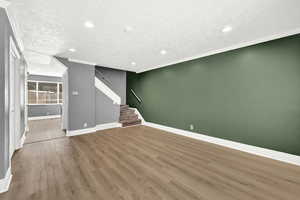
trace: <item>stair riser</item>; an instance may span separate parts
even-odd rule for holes
[[[125,116],[120,116],[120,118],[118,119],[123,120],[136,119],[138,119],[138,116],[137,115],[133,115],[127,116],[129,115]]]
[[[120,110],[134,110],[128,107],[120,107]]]
[[[121,124],[125,123],[129,123],[134,122],[138,120],[138,118],[133,118],[135,119],[130,119],[120,120],[120,123],[123,123]]]
[[[126,123],[121,124],[123,125],[121,126],[124,127],[136,125],[140,125],[141,123],[141,121],[138,122]]]
[[[136,113],[133,111],[128,111],[122,112],[121,110],[120,114],[121,116],[128,115],[132,115]]]
[[[120,113],[119,122],[122,123],[122,127],[133,126],[133,125],[137,125],[141,124],[141,120],[138,117],[138,116],[133,109],[130,109],[128,105],[121,105],[120,108]]]
[[[127,114],[120,114],[120,117],[130,117],[139,116],[137,114],[133,113],[129,113]]]

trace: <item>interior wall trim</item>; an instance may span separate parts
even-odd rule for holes
[[[80,129],[76,130],[67,131],[66,136],[72,136],[81,135],[85,134],[94,133],[98,131],[108,129],[122,127],[122,124],[121,124],[117,122],[112,122],[114,123],[108,123],[97,125],[94,127],[84,129]]]
[[[143,117],[140,113],[137,108],[129,108],[132,109],[136,112],[134,113],[137,114],[139,119],[141,119],[141,124],[144,125],[145,125],[146,122]]]
[[[19,145],[18,143],[16,148],[17,150],[23,148],[24,142],[25,144],[26,136],[26,131],[27,133],[26,128],[20,140],[19,141]]]
[[[109,123],[98,125],[96,127],[96,131],[98,131],[108,129],[120,127],[122,127],[122,124],[117,122],[113,122],[115,123]]]
[[[61,115],[49,115],[47,116],[43,116],[33,117],[29,117],[28,120],[39,120],[50,119],[61,118]]]
[[[87,61],[80,60],[68,58],[68,61],[78,63],[90,65],[94,65],[92,66],[98,65],[96,63]]]
[[[12,179],[11,168],[12,167],[8,168],[8,169],[4,178],[2,179],[0,179],[0,193],[3,193],[8,191],[9,189],[10,184]]]
[[[162,130],[175,134],[184,136],[203,141],[219,145],[233,149],[241,151],[260,156],[284,162],[295,165],[300,166],[300,156],[290,154],[273,150],[268,149],[254,146],[241,143],[223,139],[218,138],[205,135],[184,130],[166,126],[154,123],[149,122],[145,122],[144,126],[145,125],[154,128]]]
[[[228,140],[214,137],[205,135],[198,133],[188,131],[171,127],[154,123],[148,122],[146,122],[138,110],[138,109],[134,108],[137,112],[140,118],[143,119],[143,125],[162,130],[166,131],[170,133],[184,136],[203,141],[222,146],[241,151],[260,156],[287,163],[292,164],[299,166],[300,166],[300,156],[294,155],[287,153],[277,151],[246,144],[241,143]]]
[[[85,134],[92,133],[96,132],[96,127],[92,127],[90,128],[83,129],[73,130],[67,130],[66,135],[66,136],[70,137],[71,136],[81,135]]]
[[[225,52],[241,48],[254,45],[257,44],[270,41],[281,38],[290,36],[295,35],[300,33],[300,28],[299,28],[285,32],[280,33],[271,35],[266,37],[261,38],[247,42],[240,43],[232,46],[216,50],[209,51],[205,53],[189,57],[177,60],[177,61],[172,62],[165,64],[154,66],[150,68],[144,68],[136,71],[136,73],[140,73],[160,68],[165,67],[172,65],[178,64],[184,62],[193,60],[209,56]]]
[[[109,87],[105,84],[97,77],[95,75],[95,87],[105,95],[113,101],[113,104],[116,104],[120,105],[121,103],[121,97],[117,94]]]

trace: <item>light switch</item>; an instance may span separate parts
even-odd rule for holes
[[[79,95],[78,91],[72,91],[72,95],[77,96],[75,95]]]

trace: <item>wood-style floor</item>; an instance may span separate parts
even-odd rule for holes
[[[67,137],[26,145],[13,157],[13,179],[9,192],[0,195],[0,200],[100,200],[115,200],[119,199],[126,200],[158,200],[162,199],[171,200],[246,200],[250,199],[261,200],[300,200],[300,167],[295,166],[233,150],[215,145],[180,136],[144,126],[136,126],[128,128],[119,128],[102,131],[96,133],[68,138]]]
[[[54,118],[56,119],[38,120],[34,120],[28,121],[29,128],[30,130],[26,135],[26,139],[25,144],[27,143],[31,143],[48,140],[57,138],[64,137],[65,136],[65,132],[61,130],[61,118]]]

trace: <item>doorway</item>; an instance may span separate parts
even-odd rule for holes
[[[17,134],[20,129],[20,116],[17,114],[21,111],[20,110],[19,106],[20,102],[18,98],[20,98],[20,93],[19,95],[20,90],[18,82],[19,71],[18,70],[18,62],[20,58],[20,56],[18,52],[15,44],[12,38],[10,38],[10,42],[9,59],[10,57],[9,66],[9,158],[11,159],[15,150],[17,147],[19,140],[18,135],[20,134]]]

